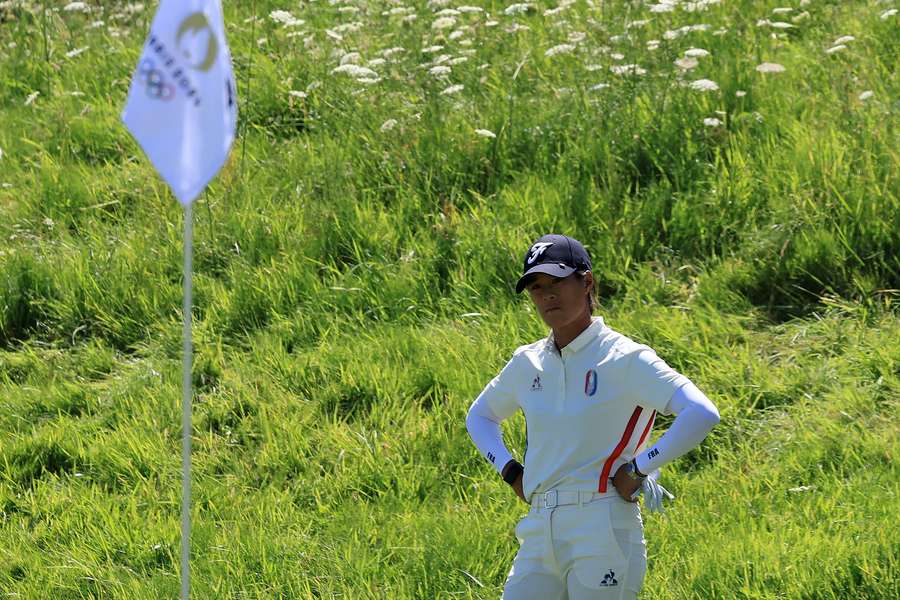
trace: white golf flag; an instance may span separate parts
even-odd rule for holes
[[[122,115],[123,121],[182,205],[190,204],[222,167],[235,137],[237,109],[230,53],[227,46],[220,0],[161,0],[131,84],[127,103]]]

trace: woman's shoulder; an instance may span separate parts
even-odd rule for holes
[[[605,333],[604,340],[604,345],[608,346],[609,351],[624,357],[636,355],[643,351],[655,352],[650,346],[638,342],[626,335],[607,327]]]
[[[513,353],[512,359],[514,360],[518,357],[526,355],[534,355],[539,354],[545,351],[547,344],[547,338],[543,338],[541,339],[526,345],[519,346]]]

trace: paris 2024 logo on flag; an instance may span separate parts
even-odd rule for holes
[[[235,137],[237,114],[231,60],[226,41],[220,0],[162,0],[152,25],[134,74],[127,103],[122,117],[125,124],[182,204],[190,203],[222,167]]]

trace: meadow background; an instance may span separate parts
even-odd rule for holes
[[[513,525],[526,509],[472,446],[464,427],[466,408],[517,347],[547,334],[539,318],[513,289],[523,253],[540,233],[563,232],[584,240],[593,257],[607,324],[650,346],[711,396],[723,420],[701,447],[664,469],[663,483],[678,496],[665,516],[645,515],[650,569],[642,599],[900,599],[900,473],[898,468],[900,213],[898,194],[898,17],[895,1],[739,0],[652,3],[592,0],[511,4],[484,1],[226,0],[224,7],[240,102],[239,139],[225,169],[195,205],[194,415],[192,581],[196,598],[498,598],[516,548]],[[156,4],[4,0],[0,10],[0,598],[175,598],[179,588],[182,211],[118,119]],[[504,427],[510,445],[521,455],[525,425],[518,416]]]

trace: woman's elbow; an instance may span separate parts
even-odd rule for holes
[[[720,415],[716,407],[710,403],[710,404],[706,409],[703,414],[703,418],[708,430],[710,430],[717,425],[720,421]]]

